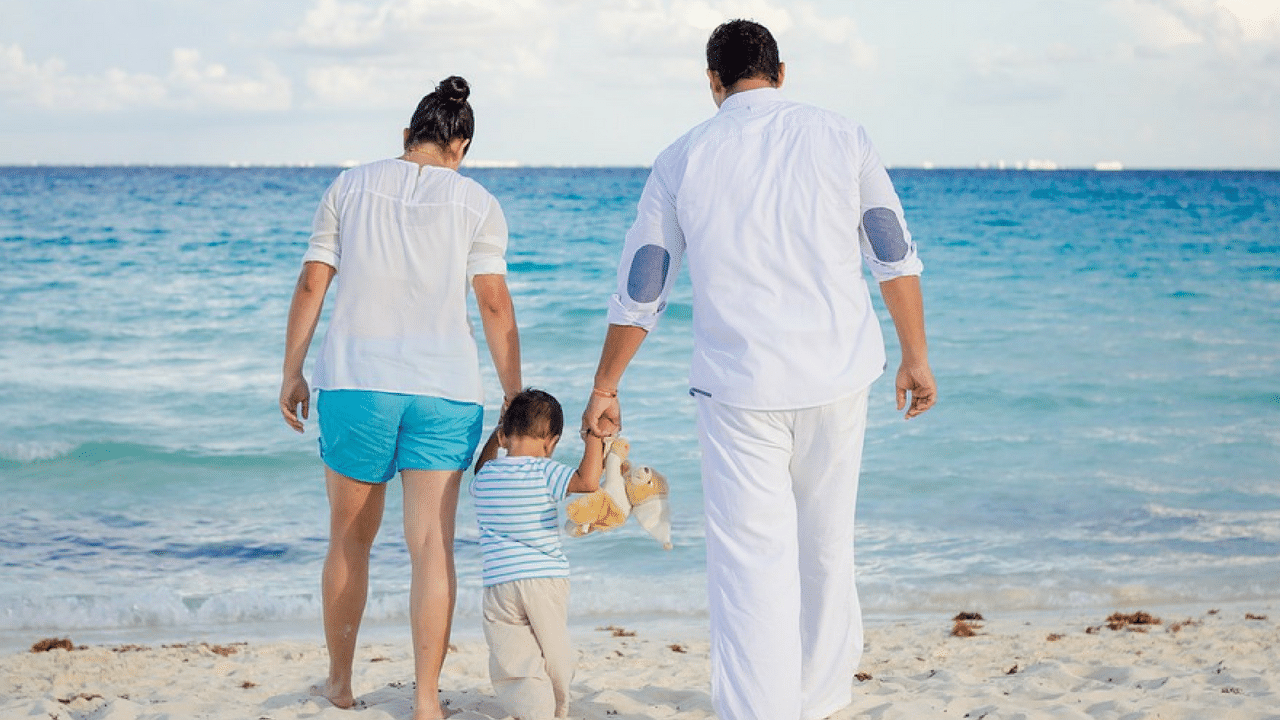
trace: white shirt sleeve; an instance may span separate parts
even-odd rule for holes
[[[313,228],[309,243],[309,247],[303,258],[303,263],[315,261],[327,264],[335,268],[339,268],[340,252],[339,240],[340,234],[340,215],[337,205],[337,201],[343,177],[339,175],[331,184],[322,199],[313,219]]]
[[[506,275],[507,270],[505,255],[508,245],[508,228],[505,217],[497,200],[491,198],[488,210],[478,229],[468,253],[467,264],[467,276],[468,282],[477,275],[488,274]]]
[[[617,289],[609,302],[608,319],[609,324],[637,326],[649,331],[655,326],[666,308],[668,296],[674,284],[685,249],[685,239],[678,222],[675,195],[663,178],[662,157],[660,156],[649,176],[637,208],[637,218],[626,236],[617,276]]]
[[[859,187],[861,199],[859,231],[859,240],[864,261],[878,283],[898,277],[921,274],[924,266],[917,255],[916,247],[905,221],[901,203],[881,159],[867,137],[864,128],[858,127],[858,138],[862,153]]]

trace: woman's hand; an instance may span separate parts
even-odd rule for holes
[[[282,380],[280,395],[280,411],[286,423],[296,431],[301,433],[305,430],[302,420],[309,418],[310,389],[302,374],[297,375],[287,376]],[[299,405],[301,407],[300,420],[298,410]]]

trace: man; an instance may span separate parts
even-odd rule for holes
[[[812,720],[828,716],[852,702],[852,678],[863,648],[861,618],[853,577],[854,512],[869,385],[886,367],[883,342],[861,269],[864,261],[875,276],[899,337],[903,357],[896,378],[897,405],[913,418],[935,404],[935,383],[928,363],[919,275],[922,269],[889,176],[860,126],[831,112],[787,101],[779,93],[786,73],[770,31],[757,23],[736,19],[715,29],[707,44],[708,78],[719,112],[662,151],[653,166],[622,253],[617,290],[609,305],[609,327],[583,424],[593,434],[615,433],[622,425],[616,391],[623,372],[664,309],[682,257],[687,255],[693,291],[694,350],[690,375],[691,394],[696,398],[704,490],[714,706],[722,720]]]

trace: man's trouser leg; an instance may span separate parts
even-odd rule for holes
[[[708,582],[712,645],[712,692],[716,711],[723,720],[785,720],[822,717],[847,704],[861,638],[853,579],[852,525],[865,414],[865,392],[831,405],[797,411],[770,412],[744,411],[699,398],[699,419],[706,519]]]
[[[798,720],[800,712],[801,674],[800,597],[795,505],[790,486],[791,433],[787,413],[750,412],[730,407],[699,397],[698,410],[706,524],[708,594],[711,634],[712,699],[720,720]]]
[[[862,655],[863,637],[860,607],[854,579],[854,518],[866,417],[867,391],[826,406],[799,411],[795,427],[796,446],[791,468],[798,513],[801,589],[802,691],[802,720],[820,720],[847,706],[852,700],[852,678]]]

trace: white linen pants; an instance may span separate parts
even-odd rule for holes
[[[751,411],[724,405],[698,396],[698,421],[702,461],[710,622],[713,706],[721,720],[816,720],[834,713],[852,702],[852,683],[863,645],[861,614],[854,579],[854,514],[865,425],[868,390],[823,406],[789,411]]]

